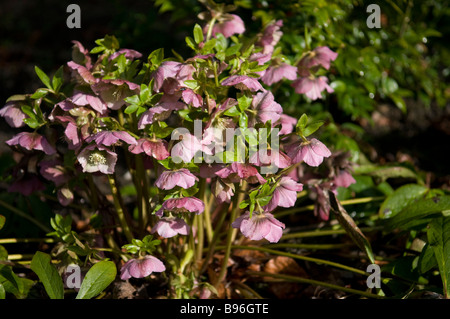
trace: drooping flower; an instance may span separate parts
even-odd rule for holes
[[[310,166],[316,167],[320,165],[323,161],[323,157],[328,157],[332,154],[327,147],[323,143],[313,137],[310,141],[298,141],[293,143],[286,146],[287,154],[292,160],[293,164],[303,161]]]
[[[101,145],[97,145],[91,144],[86,147],[78,154],[77,158],[83,169],[83,172],[87,172],[91,173],[96,172],[100,172],[104,174],[110,174],[114,173],[115,165],[117,161],[117,154],[111,151],[107,148]]]
[[[260,240],[264,238],[270,242],[274,243],[279,241],[282,235],[282,232],[285,227],[284,223],[281,222],[274,218],[272,214],[267,212],[259,213],[253,212],[251,219],[250,216],[250,212],[248,211],[236,219],[232,224],[232,228],[239,228],[244,236],[252,240]]]
[[[226,181],[220,179],[216,179],[212,184],[211,189],[212,194],[214,195],[219,204],[224,202],[229,203],[231,202],[231,199],[234,194],[235,188],[234,184],[233,183],[225,182]]]
[[[91,58],[89,54],[89,50],[86,49],[79,41],[73,40],[72,43],[74,44],[72,50],[72,61],[80,65],[85,65],[87,69],[91,69],[92,67],[92,62]]]
[[[193,175],[188,169],[183,168],[176,170],[167,170],[162,172],[154,184],[160,189],[169,190],[177,186],[187,189],[193,186],[198,179],[195,175]]]
[[[280,119],[274,124],[277,125],[281,124],[281,128],[278,135],[284,135],[292,133],[294,128],[296,125],[298,121],[299,120],[295,118],[285,114],[281,114]]]
[[[26,117],[25,113],[22,112],[20,107],[20,103],[17,101],[9,101],[0,111],[0,116],[4,117],[7,123],[12,127],[17,128],[25,126],[25,124],[23,121]]]
[[[160,100],[155,106],[150,108],[142,114],[139,120],[138,125],[138,129],[144,129],[147,124],[152,124],[156,121],[162,121],[168,118],[172,112],[172,111],[177,110],[183,109],[186,105],[184,103],[179,101],[180,95],[176,94],[174,95],[164,94]]]
[[[139,259],[131,259],[126,262],[121,268],[121,272],[120,277],[123,280],[127,280],[131,278],[143,278],[148,276],[154,272],[162,272],[166,270],[166,268],[162,262],[157,258],[153,256],[148,255],[144,257]]]
[[[239,89],[242,90],[249,90],[253,92],[259,91],[260,90],[264,90],[262,86],[256,78],[254,78],[244,75],[232,75],[221,82],[222,86],[234,86]]]
[[[57,190],[57,198],[60,204],[64,206],[68,206],[69,205],[73,202],[74,198],[74,195],[72,191],[69,187],[65,186],[61,187]]]
[[[270,86],[275,83],[279,82],[280,81],[284,78],[290,80],[295,80],[297,77],[297,68],[288,64],[284,63],[279,64],[271,66],[267,69],[266,69],[264,74],[261,79],[263,83]]]
[[[40,169],[40,174],[46,179],[53,182],[57,187],[61,186],[68,182],[69,178],[65,169],[62,162],[58,160],[50,160],[46,161],[42,161],[39,163]]]
[[[255,165],[260,167],[265,166],[275,166],[282,169],[286,168],[291,165],[291,159],[284,153],[274,149],[270,149],[264,150],[260,149],[254,153],[249,157],[249,162]]]
[[[33,193],[37,191],[44,191],[46,187],[41,181],[37,175],[32,173],[26,172],[25,173],[21,172],[20,174],[13,173],[13,177],[17,177],[17,175],[22,175],[13,181],[8,188],[7,192],[17,192],[22,194],[25,196],[29,196]]]
[[[130,145],[137,145],[137,142],[135,138],[131,136],[128,132],[124,131],[101,131],[87,138],[85,141],[89,143],[93,141],[98,145],[110,146],[117,143],[120,140]]]
[[[334,177],[333,181],[335,186],[340,187],[348,187],[352,184],[356,183],[356,181],[350,173],[345,170],[340,170],[337,176]]]
[[[264,208],[268,211],[272,211],[278,206],[287,208],[294,206],[297,199],[297,192],[303,191],[303,185],[300,183],[298,183],[291,178],[284,175],[279,182],[272,195],[272,197],[268,204]]]
[[[183,235],[188,235],[190,231],[190,228],[183,219],[179,218],[171,217],[161,217],[157,222],[151,231],[152,234],[156,232],[161,236],[165,238],[169,238],[173,237],[178,234]]]
[[[280,29],[283,25],[283,21],[282,20],[278,20],[269,24],[264,30],[257,44],[258,45],[262,47],[263,47],[263,49],[262,53],[265,54],[272,54],[274,50],[275,45],[278,43],[283,33]]]
[[[168,143],[164,140],[155,138],[155,139],[142,138],[137,141],[137,145],[130,145],[128,149],[131,153],[136,154],[144,153],[158,160],[164,160],[170,155],[168,151]]]
[[[138,59],[142,57],[142,54],[136,50],[128,49],[122,48],[124,49],[120,49],[112,54],[109,58],[110,61],[113,60],[120,55],[124,55],[126,59],[132,60],[134,59]]]
[[[108,107],[106,103],[101,99],[99,97],[92,94],[88,94],[81,92],[77,92],[69,99],[74,105],[79,106],[84,106],[88,105],[89,106],[96,111],[103,115],[107,113],[108,109]]]
[[[204,136],[201,140],[196,136],[189,133],[180,134],[181,141],[177,143],[173,146],[171,150],[171,154],[172,160],[176,163],[184,162],[185,163],[189,163],[199,151],[203,152],[210,155],[212,154],[210,149],[208,146],[211,142],[211,135]]]
[[[99,79],[95,78],[94,76],[88,68],[73,61],[68,61],[67,64],[72,71],[73,74],[77,80],[78,83],[83,84],[87,84],[91,85],[97,82]]]
[[[186,89],[182,91],[182,97],[185,103],[194,107],[200,107],[203,105],[203,101],[202,97],[198,94],[197,94],[191,89]]]
[[[172,198],[165,200],[162,206],[155,214],[160,217],[162,216],[164,211],[169,211],[173,213],[184,213],[189,212],[199,214],[203,213],[205,207],[204,203],[200,199],[193,197],[185,197],[181,198]]]
[[[296,80],[291,85],[295,88],[295,92],[300,94],[304,94],[312,100],[321,99],[322,97],[321,92],[325,90],[329,93],[335,92],[328,84],[328,80],[325,76],[321,76],[317,77],[307,76],[309,77],[301,77]]]
[[[243,20],[238,16],[234,14],[221,14],[219,20],[214,25],[212,31],[212,37],[219,33],[223,34],[223,36],[227,38],[235,34],[241,34],[245,32],[245,26]],[[208,28],[208,24],[205,28],[206,29]]]
[[[126,103],[124,99],[133,95],[139,93],[140,87],[139,85],[129,81],[118,79],[111,79],[106,80],[104,79],[99,81],[91,86],[92,90],[101,97],[102,100],[106,103],[107,107],[113,110],[117,110],[121,108]]]
[[[256,111],[256,119],[263,124],[270,120],[274,123],[279,120],[281,115],[283,111],[281,105],[274,101],[274,96],[270,91],[266,90],[258,93],[253,97],[252,104],[252,109]],[[252,126],[256,123],[251,123]]]
[[[28,150],[38,150],[42,151],[48,155],[52,155],[56,153],[55,148],[51,146],[45,137],[37,133],[24,132],[20,132],[15,136],[5,143],[11,146],[15,145],[19,145],[24,148]]]
[[[315,66],[320,65],[328,70],[330,66],[331,61],[333,61],[337,58],[338,54],[330,49],[326,46],[315,47],[317,48],[305,55],[299,63],[299,68],[304,69],[309,69]]]
[[[241,179],[246,180],[250,183],[256,183],[258,182],[262,184],[267,181],[261,176],[256,168],[250,164],[235,162],[231,163],[231,164],[216,172],[216,175],[223,179],[227,179],[234,183],[235,182],[239,182]]]

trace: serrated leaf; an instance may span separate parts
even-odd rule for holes
[[[36,273],[40,280],[42,282],[47,293],[51,299],[64,299],[64,288],[62,279],[57,270],[55,266],[51,264],[51,258],[48,254],[38,251],[33,257],[31,263],[31,269]]]
[[[392,217],[401,211],[405,207],[413,201],[418,198],[424,195],[428,190],[428,188],[424,186],[416,184],[408,184],[400,187],[387,197],[380,207],[379,211],[379,215],[384,218],[388,218]]]
[[[42,82],[48,89],[53,90],[52,85],[51,85],[49,77],[42,71],[39,67],[35,66],[35,71],[38,76]]]
[[[443,284],[443,291],[446,298],[450,298],[450,217],[440,217],[442,218],[437,218],[431,221],[429,228],[427,232],[429,244],[433,249],[436,260],[440,271],[441,277]]]
[[[91,299],[99,294],[111,284],[114,280],[117,274],[117,270],[114,262],[110,261],[100,261],[92,266],[87,273],[82,283],[79,291],[75,299]]]
[[[361,250],[365,252],[369,259],[371,263],[375,263],[374,257],[370,243],[351,217],[342,206],[337,199],[334,193],[328,190],[329,203],[330,203],[331,210],[335,215],[339,222],[350,236],[355,243]]]

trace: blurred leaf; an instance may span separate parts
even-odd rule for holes
[[[5,223],[6,219],[3,215],[0,215],[0,229],[2,229]]]
[[[416,184],[408,184],[402,186],[395,190],[392,194],[387,197],[381,206],[379,210],[379,215],[384,218],[388,218],[392,217],[401,211],[405,207],[416,199],[424,195],[428,190],[428,188],[424,186]]]
[[[195,24],[193,33],[195,42],[198,44],[202,42],[203,42],[203,31],[200,25],[196,24]]]
[[[90,299],[96,296],[109,286],[116,276],[117,271],[114,262],[110,261],[100,261],[92,266],[87,273],[82,283],[79,291],[75,299]]]
[[[446,298],[450,298],[450,217],[442,217],[434,219],[430,224],[429,228],[427,233],[430,246],[433,248],[434,253],[440,272],[443,284],[444,294]]]
[[[369,259],[371,263],[375,263],[375,261],[371,246],[369,242],[365,236],[361,231],[352,218],[346,211],[339,202],[333,192],[329,191],[328,192],[329,201],[331,206],[331,210],[335,215],[340,224],[344,227],[345,230],[360,249],[365,252]]]
[[[62,279],[57,270],[55,266],[51,264],[51,258],[48,254],[38,251],[37,251],[33,257],[31,263],[31,269],[36,273],[40,280],[42,282],[47,293],[51,299],[64,299],[64,288]]]

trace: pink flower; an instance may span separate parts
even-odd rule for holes
[[[272,149],[267,149],[266,151],[259,149],[258,151],[254,152],[249,159],[249,162],[256,165],[260,167],[262,166],[273,165],[281,169],[286,168],[291,165],[291,159],[287,155],[282,152]]]
[[[108,105],[104,102],[98,97],[94,95],[80,92],[76,92],[70,99],[71,102],[75,105],[80,106],[84,106],[88,105],[93,109],[103,115],[107,113],[108,109]],[[65,103],[64,105],[61,106],[65,106]]]
[[[239,16],[232,14],[224,14],[220,16],[218,23],[214,24],[212,31],[212,35],[214,36],[218,33],[222,33],[224,37],[228,38],[234,34],[241,34],[245,32],[245,26],[243,20]]]
[[[232,75],[221,82],[222,86],[234,86],[239,89],[242,90],[249,90],[253,92],[264,89],[257,79],[248,76],[242,75]]]
[[[89,50],[88,50],[78,41],[75,40],[71,42],[75,45],[73,45],[72,56],[73,61],[81,65],[85,65],[87,69],[91,69],[92,67],[92,63],[91,58],[89,54]]]
[[[348,187],[352,184],[356,183],[356,181],[350,173],[344,170],[340,170],[338,175],[334,178],[334,185],[338,187]]]
[[[144,152],[149,156],[153,157],[157,160],[164,160],[170,155],[168,151],[168,144],[165,140],[159,139],[152,139],[142,138],[137,141],[137,145],[130,145],[128,149],[132,154],[138,154]]]
[[[203,104],[203,100],[201,96],[197,94],[191,89],[184,89],[182,93],[182,97],[185,103],[192,106],[197,108],[202,106]]]
[[[257,44],[258,45],[263,47],[263,49],[262,53],[265,54],[272,54],[274,50],[275,45],[278,43],[282,35],[283,34],[281,30],[280,30],[283,25],[283,24],[282,20],[278,20],[278,21],[270,23],[265,29],[260,39]]]
[[[189,163],[193,159],[197,152],[202,151],[208,154],[212,154],[211,153],[207,146],[208,141],[199,140],[196,136],[189,133],[179,135],[183,139],[172,147],[171,152],[172,160],[176,163],[184,162],[185,163]]]
[[[162,272],[166,270],[165,266],[160,260],[153,256],[148,255],[143,258],[137,259],[131,259],[122,266],[121,271],[120,278],[123,280],[127,280],[132,277],[137,278],[143,278],[149,276],[153,272]]]
[[[73,73],[78,80],[81,84],[87,84],[91,85],[97,82],[98,80],[93,75],[90,70],[86,67],[74,62],[75,61],[70,61],[66,64],[70,67],[69,68],[73,70]]]
[[[320,65],[324,67],[324,68],[328,70],[330,66],[330,62],[335,60],[337,58],[338,54],[325,46],[321,46],[316,48],[304,57],[299,63],[299,67],[303,69],[309,69],[315,66]]]
[[[21,132],[6,142],[9,146],[15,145],[19,145],[24,148],[28,150],[38,150],[42,151],[48,155],[52,155],[56,153],[56,150],[50,145],[45,137],[37,133]]]
[[[64,187],[62,187],[57,190],[57,198],[59,202],[62,206],[66,206],[70,205],[73,201],[74,199],[74,195],[72,191],[66,186]]]
[[[184,103],[179,101],[179,95],[174,95],[164,94],[160,101],[152,107],[143,113],[140,118],[138,124],[138,129],[144,129],[147,124],[152,124],[156,121],[162,121],[168,118],[173,110],[179,110],[185,107]]]
[[[286,146],[287,150],[287,154],[292,160],[293,164],[303,161],[310,166],[317,167],[322,163],[324,157],[328,157],[332,154],[327,147],[323,143],[313,137],[310,141],[304,141],[300,143],[298,141],[292,144]]]
[[[271,66],[269,67],[261,78],[262,82],[269,86],[270,86],[275,83],[280,81],[284,78],[285,78],[289,80],[295,80],[297,77],[297,68],[293,66],[283,63],[281,64],[276,66]]]
[[[193,175],[190,171],[184,168],[179,169],[171,171],[167,170],[162,172],[154,184],[160,189],[169,190],[177,186],[187,189],[193,186],[198,179],[197,177]]]
[[[312,100],[321,99],[322,97],[321,92],[326,89],[329,94],[335,91],[327,84],[328,80],[324,75],[319,77],[303,77],[299,78],[292,83],[292,87],[295,87],[295,92],[300,94],[304,94]]]
[[[294,206],[297,199],[297,192],[303,191],[303,185],[300,183],[298,183],[289,177],[283,176],[279,182],[273,193],[272,197],[267,206],[265,206],[265,210],[270,211],[274,210],[278,206],[287,208]]]
[[[120,140],[128,144],[133,145],[137,145],[137,140],[128,133],[124,131],[101,131],[87,138],[85,141],[89,143],[93,141],[98,145],[110,146],[117,143]]]
[[[25,124],[23,121],[26,117],[26,115],[22,112],[20,108],[20,104],[16,101],[9,101],[0,111],[0,116],[4,117],[7,123],[12,127],[17,128],[25,126]]]
[[[17,192],[22,194],[25,196],[29,196],[33,193],[37,191],[44,191],[46,187],[40,180],[36,174],[26,172],[25,174],[18,179],[14,180],[8,188],[8,192]]]
[[[142,57],[142,54],[139,52],[131,49],[127,49],[123,48],[124,49],[120,49],[111,55],[109,58],[110,61],[113,60],[120,55],[124,55],[126,59],[132,60],[134,59],[138,59]]]
[[[215,197],[217,199],[218,203],[222,203],[225,202],[230,203],[231,201],[232,196],[234,195],[235,187],[233,183],[228,183],[222,180],[218,179],[216,179],[212,184],[211,189],[212,193]]]
[[[117,154],[111,151],[103,146],[97,146],[92,144],[86,147],[78,154],[77,158],[83,169],[83,172],[93,173],[98,171],[104,174],[112,174],[114,171],[115,165],[117,161]]]
[[[260,240],[264,238],[270,242],[278,242],[282,235],[282,229],[286,228],[283,223],[274,218],[272,214],[266,212],[258,214],[255,211],[250,219],[250,214],[248,211],[243,215],[242,215],[235,220],[232,224],[232,228],[239,228],[244,236],[252,240]]]
[[[129,81],[117,79],[108,80],[99,81],[91,86],[93,91],[100,96],[102,100],[106,103],[107,107],[113,110],[117,110],[121,108],[126,103],[124,99],[131,96],[139,93],[140,87],[138,84],[133,83]]]
[[[152,229],[151,234],[157,232],[161,236],[165,238],[169,238],[173,237],[178,234],[183,235],[188,235],[190,231],[190,228],[183,219],[179,218],[171,217],[161,217]]]
[[[160,217],[162,216],[165,210],[169,211],[173,213],[182,213],[189,212],[199,214],[203,213],[205,208],[204,203],[200,199],[193,197],[184,197],[182,198],[175,198],[167,199],[162,205],[162,206],[155,214]]]
[[[241,179],[246,180],[250,183],[254,183],[258,182],[263,184],[267,181],[258,173],[258,170],[253,166],[249,164],[241,163],[237,162],[233,162],[233,163],[220,170],[216,172],[216,175],[224,179],[228,178],[231,182],[239,182]]]
[[[63,185],[68,182],[69,178],[66,172],[62,162],[58,160],[51,160],[47,161],[42,161],[39,163],[40,167],[40,174],[46,179],[53,182],[58,187]]]
[[[257,111],[256,115],[257,119],[263,124],[270,120],[274,123],[278,121],[283,111],[281,105],[274,101],[274,95],[269,91],[265,91],[257,93],[253,98],[252,103],[252,108]],[[256,123],[252,123],[253,125]]]
[[[296,118],[289,116],[285,114],[281,114],[280,118],[275,125],[277,125],[281,124],[281,128],[278,135],[284,135],[292,133],[298,121]]]

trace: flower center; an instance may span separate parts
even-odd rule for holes
[[[107,163],[106,157],[102,151],[94,151],[89,155],[88,162],[91,165],[98,165],[103,164],[103,165]]]

